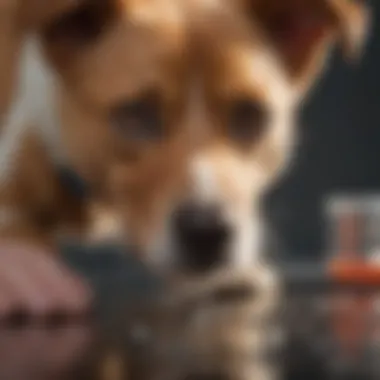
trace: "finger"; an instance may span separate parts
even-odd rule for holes
[[[2,265],[0,271],[0,277],[2,284],[3,291],[5,292],[5,313],[10,311],[6,309],[12,308],[11,312],[17,309],[22,309],[36,316],[41,316],[46,314],[57,308],[61,307],[59,298],[49,286],[49,284],[45,284],[40,279],[44,277],[39,262],[44,260],[47,255],[45,253],[29,249],[23,246],[10,246],[3,248]]]
[[[48,257],[46,258],[39,258],[36,263],[36,267],[38,267],[39,282],[41,287],[48,290],[50,298],[54,300],[54,305],[55,309],[73,313],[80,313],[85,311],[89,306],[91,299],[91,291],[84,281],[74,274],[56,257]]]
[[[0,249],[0,316],[6,314],[12,309],[19,307],[37,316],[42,316],[53,313],[82,313],[91,306],[92,296],[89,286],[76,275],[67,269],[57,256],[50,253],[23,246],[2,245]]]
[[[7,251],[4,256],[3,265],[0,271],[0,277],[3,289],[14,308],[18,307],[19,308],[36,315],[45,313],[48,310],[50,301],[46,294],[37,281],[38,275],[35,260],[31,260],[27,251],[20,248]]]
[[[1,310],[0,315],[3,317],[7,317],[11,314],[19,311],[34,314],[40,314],[44,312],[47,306],[46,301],[36,288],[31,280],[29,280],[28,275],[23,274],[17,267],[11,266],[7,266],[7,269],[0,270],[0,282],[1,292],[0,296],[1,300]]]

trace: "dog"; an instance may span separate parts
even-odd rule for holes
[[[369,11],[363,4],[344,0],[315,0],[306,2],[299,0],[186,0],[178,2],[166,0],[84,0],[72,8],[60,9],[34,18],[23,38],[19,59],[18,85],[9,111],[4,115],[0,151],[0,236],[4,242],[17,242],[40,251],[56,251],[58,239],[76,238],[84,242],[112,241],[130,247],[146,264],[165,277],[200,279],[222,269],[238,270],[249,267],[254,275],[263,276],[262,262],[265,227],[260,210],[262,196],[288,166],[296,139],[295,120],[300,106],[326,65],[330,52],[339,43],[348,58],[359,57],[365,41],[369,22]],[[272,276],[265,274],[267,282]]]

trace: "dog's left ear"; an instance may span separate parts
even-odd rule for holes
[[[41,26],[47,23],[52,19],[58,15],[70,11],[70,10],[79,6],[85,1],[83,0],[20,0],[19,3],[21,23],[26,27],[32,29],[37,29]],[[88,0],[86,1],[90,2],[93,0]]]
[[[248,7],[247,11],[251,12],[252,16],[258,23],[267,37],[269,42],[275,49],[284,65],[292,81],[298,82],[304,87],[307,82],[311,83],[321,70],[327,54],[334,42],[339,42],[347,58],[354,59],[360,57],[369,27],[370,12],[364,4],[350,0],[242,0]]]

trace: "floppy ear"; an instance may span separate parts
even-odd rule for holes
[[[364,45],[369,27],[369,10],[363,4],[349,0],[243,0],[250,6],[248,10],[257,21],[267,37],[269,42],[275,49],[283,63],[291,80],[303,84],[313,81],[325,62],[328,51],[332,46],[334,42],[339,42],[347,58],[354,59],[359,58]]]

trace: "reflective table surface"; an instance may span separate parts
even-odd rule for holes
[[[134,260],[125,260],[106,251],[89,255],[83,255],[70,248],[66,255],[68,263],[90,280],[97,296],[93,314],[84,318],[50,321],[46,323],[27,323],[20,318],[12,324],[0,322],[0,380],[112,380],[143,379],[129,374],[131,358],[130,331],[128,322],[137,300],[147,302],[160,290],[160,283]],[[377,306],[380,299],[380,291],[374,290],[364,294],[355,295],[352,291],[328,295],[329,291],[315,286],[308,288],[297,285],[296,289],[304,289],[299,295],[292,286],[286,296],[282,326],[288,338],[282,357],[277,363],[281,368],[281,378],[292,380],[309,378],[316,379],[366,380],[380,378],[379,344],[380,318]],[[352,354],[351,346],[340,340],[348,337],[345,331],[357,331],[360,326],[370,326],[369,332],[360,335],[361,339],[355,339],[356,351]],[[142,363],[143,367],[150,364]]]

